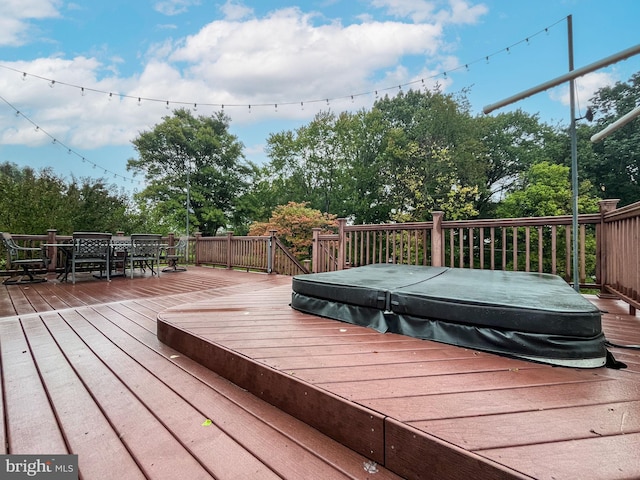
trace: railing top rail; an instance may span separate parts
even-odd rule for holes
[[[640,216],[640,201],[632,204],[625,206],[604,214],[604,221],[609,222],[616,221],[628,218],[636,217]]]
[[[568,215],[563,216],[529,217],[494,219],[458,220],[442,222],[442,228],[487,227],[515,227],[538,226],[563,225],[572,225],[572,216]],[[600,214],[583,214],[578,216],[578,220],[580,224],[599,224],[601,219]]]
[[[414,230],[433,229],[433,224],[432,220],[427,222],[417,222],[395,223],[374,224],[360,225],[349,225],[345,226],[345,232],[360,231],[375,231]]]

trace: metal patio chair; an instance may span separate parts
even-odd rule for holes
[[[36,276],[36,271],[48,268],[49,261],[44,248],[30,247],[22,247],[15,243],[10,233],[2,232],[2,242],[8,254],[8,268],[21,267],[22,271],[20,275],[11,276],[4,280],[3,284],[8,284],[40,283],[47,281],[46,277]]]
[[[130,265],[130,277],[133,278],[134,268],[138,268],[144,271],[148,266],[153,274],[157,274],[159,277],[160,271],[159,267],[160,257],[160,253],[162,236],[158,234],[131,234],[131,249],[127,256],[127,261]]]
[[[72,283],[75,284],[77,267],[83,270],[96,271],[100,271],[100,278],[102,278],[102,271],[106,272],[106,280],[110,279],[111,233],[83,232],[73,232],[73,245],[71,257],[69,260],[72,279]]]
[[[167,253],[164,257],[168,265],[161,272],[179,272],[188,270],[185,266],[180,266],[179,263],[182,258],[186,264],[186,250],[188,241],[186,237],[181,237],[176,245],[166,248],[167,252],[171,251],[173,253]]]

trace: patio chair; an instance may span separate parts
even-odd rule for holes
[[[36,276],[35,273],[39,270],[46,269],[49,263],[49,261],[44,248],[30,247],[22,247],[16,244],[10,233],[2,232],[2,242],[8,254],[8,262],[7,269],[20,266],[22,270],[22,274],[8,277],[3,283],[8,285],[12,284],[35,283],[39,283],[47,281],[46,277]]]
[[[159,265],[160,259],[161,235],[157,234],[131,234],[131,249],[127,256],[127,260],[130,265],[130,278],[133,278],[134,269],[136,266],[143,271],[149,266],[153,276],[156,273],[159,277],[160,272]]]
[[[72,283],[75,284],[77,267],[85,271],[100,271],[100,278],[102,278],[103,271],[106,272],[106,276],[107,282],[110,278],[110,272],[111,240],[112,234],[108,233],[84,232],[73,232],[73,246],[71,258],[69,259],[72,278]]]
[[[168,265],[161,271],[164,272],[179,272],[187,270],[185,266],[179,266],[179,260],[183,258],[186,264],[186,249],[188,241],[186,237],[181,237],[178,242],[178,243],[171,247],[167,247],[167,252],[171,251],[173,253],[167,253],[164,257]]]

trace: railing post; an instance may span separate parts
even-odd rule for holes
[[[231,269],[233,264],[232,259],[232,242],[233,232],[227,232],[227,254],[226,252],[227,260],[227,269]]]
[[[442,223],[444,212],[440,211],[432,211],[433,221],[433,226],[431,234],[431,265],[434,266],[439,267],[443,265],[444,252],[442,246]]]
[[[169,233],[168,236],[167,241],[168,247],[173,247],[175,244],[175,233]]]
[[[276,244],[275,239],[277,230],[273,229],[275,230],[270,230],[270,235],[268,243],[267,274],[271,274],[273,270],[273,266],[275,258],[275,250]]]
[[[48,247],[46,255],[51,260],[47,268],[48,272],[55,272],[57,267],[57,247]],[[45,243],[52,244],[57,244],[56,239],[57,229],[47,229],[47,242]]]
[[[202,236],[202,232],[196,232],[195,235],[195,247],[194,245],[195,253],[195,257],[194,262],[196,266],[200,266],[199,241],[200,242]],[[187,241],[189,241],[189,239],[187,236]],[[188,246],[186,251],[188,252]],[[188,258],[186,261],[188,262]]]
[[[312,240],[312,273],[319,273],[320,257],[320,250],[321,248],[319,238],[320,233],[322,229],[318,227],[312,228],[313,237]]]
[[[605,220],[606,214],[615,210],[620,199],[599,200],[600,225],[598,225],[596,237],[596,283],[600,284],[600,290],[599,297],[616,297],[608,294],[605,289],[605,286],[608,282],[608,263],[609,255],[607,241],[609,234]]]
[[[337,269],[341,270],[345,269],[346,263],[346,247],[345,249],[346,241],[345,234],[346,218],[341,218],[337,220],[338,224],[338,250]]]

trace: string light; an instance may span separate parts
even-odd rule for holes
[[[553,24],[517,42],[489,55],[486,55],[476,60],[462,64],[458,67],[445,71],[437,73],[427,78],[432,79],[442,76],[446,77],[448,74],[458,70],[465,69],[469,71],[471,65],[484,60],[488,64],[493,56],[503,53],[510,54],[515,46],[523,43],[529,46],[531,39],[543,33],[549,35],[550,29],[565,21],[567,17],[564,17]],[[49,86],[53,88],[55,84],[64,85],[70,87],[77,88],[84,92],[90,91],[98,93],[108,94],[111,100],[113,93],[64,82],[20,71],[11,67],[0,64],[0,68],[11,70],[22,74],[22,79],[25,80],[28,75],[49,82]],[[148,98],[123,94],[118,94],[121,99],[136,99],[140,107],[142,101],[165,103],[168,110],[170,102],[179,105],[193,105],[194,107],[198,104],[207,106],[220,107],[223,112],[226,105],[213,103],[177,101],[164,99]],[[336,100],[352,98],[363,95],[369,95],[374,93],[377,99],[380,90],[386,91],[396,87],[389,87],[367,92],[356,93],[344,96],[333,98],[328,98],[290,102],[281,102],[280,105],[292,105],[296,104],[325,102],[329,106],[331,100]],[[399,90],[413,85],[425,79],[400,84],[398,87]],[[275,102],[267,102],[269,103],[253,104],[251,105],[256,106],[262,107],[273,106]],[[249,107],[245,104],[228,104],[229,107]]]
[[[115,178],[121,178],[124,180],[131,180],[132,184],[134,182],[133,178],[126,177],[115,172],[110,171],[101,167],[95,163],[88,160],[68,146],[54,137],[48,132],[37,124],[31,119],[4,98],[5,97],[0,96],[0,100],[14,110],[17,117],[21,117],[32,125],[35,131],[43,134],[49,137],[53,145],[58,145],[62,148],[66,149],[68,155],[75,155],[82,160],[82,164],[87,162],[91,164],[93,169],[99,168],[104,170],[105,174],[113,174]],[[137,184],[141,184],[139,180]]]

